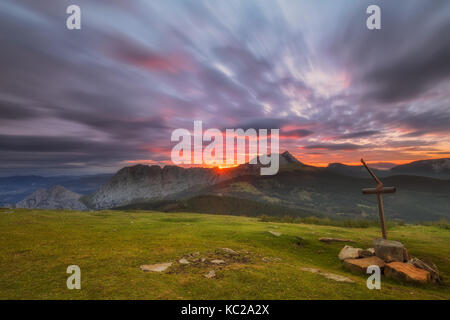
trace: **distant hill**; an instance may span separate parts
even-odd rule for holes
[[[351,166],[339,163],[330,163],[327,168],[330,171],[339,174],[349,176],[362,178],[366,178],[368,177],[368,173],[367,169],[363,166]],[[388,170],[380,170],[373,168],[370,169],[379,177],[385,177],[391,175],[391,172]]]
[[[440,179],[450,179],[450,158],[444,158],[442,159],[422,160],[413,162],[406,164],[395,166],[388,170],[380,170],[371,168],[378,177],[384,177],[396,175],[411,175],[435,178]],[[332,163],[328,165],[328,169],[333,172],[345,175],[357,177],[367,177],[367,170],[362,166],[351,166],[338,163]]]
[[[442,179],[450,179],[450,158],[441,159],[425,160],[415,161],[411,163],[396,166],[390,169],[391,172],[395,174],[412,175],[421,176],[425,176]]]
[[[63,176],[45,177],[33,175],[23,176],[0,177],[0,207],[10,204],[14,204],[23,199],[35,191],[41,188],[49,188],[56,185],[60,185],[74,192],[82,194],[89,194],[97,190],[109,180],[114,174],[100,174],[96,175],[70,176]]]
[[[35,208],[42,209],[63,209],[83,211],[87,210],[87,207],[79,200],[81,195],[71,191],[61,186],[54,186],[49,189],[39,189],[31,194],[21,201],[16,204],[16,208],[26,208],[31,209]]]

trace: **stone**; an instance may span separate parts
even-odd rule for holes
[[[354,242],[354,241],[349,239],[335,238],[324,237],[317,239],[322,242]]]
[[[416,267],[411,264],[400,262],[392,262],[386,264],[384,271],[386,277],[396,279],[401,281],[414,282],[425,283],[430,281],[430,273],[427,271]]]
[[[267,262],[272,262],[281,261],[281,258],[273,257],[264,257],[263,256],[262,261]]]
[[[375,251],[374,248],[367,248],[369,249],[361,250],[359,253],[360,257],[370,257],[375,255]]]
[[[443,281],[439,273],[437,266],[432,263],[427,263],[417,258],[412,258],[408,263],[418,268],[428,271],[430,274],[431,281],[435,283],[441,284],[444,282]]]
[[[216,274],[214,270],[211,270],[203,276],[207,277],[205,278],[213,278],[217,275]]]
[[[347,259],[343,261],[344,267],[345,267],[349,270],[354,273],[361,273],[366,274],[367,270],[368,267],[372,265],[377,265],[381,270],[385,267],[385,262],[379,258],[375,256],[370,257],[357,259]]]
[[[360,257],[360,251],[362,251],[362,249],[360,248],[356,248],[349,246],[345,245],[341,250],[338,255],[338,257],[340,260],[351,259],[355,259]]]
[[[229,248],[222,248],[219,250],[221,250],[226,253],[230,255],[239,255],[239,253]]]
[[[268,231],[268,232],[277,237],[280,237],[281,235],[281,233],[279,232],[272,231]]]
[[[183,265],[186,265],[190,263],[187,259],[183,258],[179,260],[179,263]]]
[[[160,272],[164,271],[169,268],[172,264],[171,262],[167,263],[163,263],[150,265],[141,265],[140,268],[142,271],[147,272]]]
[[[342,282],[353,283],[355,282],[347,277],[331,273],[322,272],[321,270],[314,268],[299,268],[303,271],[305,271],[318,274],[328,279],[335,280],[333,281]]]
[[[216,264],[225,264],[225,261],[224,260],[216,259],[215,260],[211,260],[211,263]]]
[[[374,242],[375,255],[386,262],[405,262],[410,259],[408,251],[404,247],[402,243],[397,241],[382,239],[375,239]]]

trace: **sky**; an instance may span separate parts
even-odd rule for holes
[[[288,150],[304,163],[321,166],[335,162],[357,164],[361,156],[379,168],[416,160],[450,157],[450,0],[401,0],[395,1],[301,0],[179,0],[150,1],[76,0],[1,0],[0,8],[0,175],[27,174],[84,174],[114,172],[124,166],[138,163],[170,165],[170,152],[175,144],[169,140],[173,130],[179,128],[193,129],[193,120],[203,120],[203,128],[280,128],[280,151]],[[66,7],[75,3],[81,7],[81,30],[67,30],[66,25]],[[373,3],[381,7],[381,30],[368,30],[366,8]]]

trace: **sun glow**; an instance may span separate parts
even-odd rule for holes
[[[238,164],[233,164],[235,165],[220,165],[217,167],[219,170],[228,169],[226,168],[231,168],[239,166]]]

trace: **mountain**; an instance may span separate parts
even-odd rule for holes
[[[56,185],[60,185],[77,193],[86,195],[94,192],[107,182],[113,175],[111,174],[99,174],[95,175],[71,176],[63,176],[45,177],[33,175],[25,176],[0,177],[0,207],[6,206],[17,203],[38,189],[49,188]]]
[[[132,201],[122,208],[133,209],[151,209],[167,211],[188,211],[218,213],[230,212],[234,214],[257,215],[291,215],[298,216],[323,214],[332,217],[356,219],[361,218],[378,219],[378,210],[376,197],[362,194],[361,189],[375,186],[373,179],[362,168],[343,166],[343,172],[337,172],[332,168],[321,168],[304,165],[300,163],[290,161],[281,166],[278,175],[266,176],[243,174],[231,176],[217,183],[199,188],[193,188],[164,199],[149,199],[145,201]],[[385,176],[381,179],[386,186],[396,186],[398,190],[396,194],[384,195],[384,202],[387,218],[408,221],[427,221],[450,217],[450,180],[443,180],[426,177],[399,175]]]
[[[123,168],[102,187],[97,191],[91,195],[83,198],[88,207],[95,209],[106,209],[135,203],[167,198],[168,197],[177,195],[179,197],[236,177],[251,175],[249,176],[259,175],[262,164],[246,164],[226,169],[208,168],[186,168],[175,166],[165,166],[162,168],[156,165],[149,166],[145,165],[138,165]],[[305,166],[287,151],[279,156],[280,168],[291,166]]]
[[[330,172],[353,177],[366,178],[370,175],[369,174],[367,170],[364,166],[351,166],[339,163],[330,163],[327,168]],[[371,169],[375,174],[378,177],[385,177],[391,175],[391,172],[388,170],[380,170],[372,168]]]
[[[87,208],[97,210],[117,208],[138,209],[151,209],[167,211],[187,211],[252,215],[323,215],[342,218],[364,218],[377,219],[378,213],[376,197],[361,194],[361,189],[376,185],[363,166],[348,166],[340,164],[331,164],[326,168],[304,165],[287,151],[279,155],[280,167],[278,174],[271,176],[260,176],[261,164],[245,164],[230,168],[184,168],[176,166],[155,166],[139,165],[122,168],[103,185],[91,194],[82,196],[80,200]],[[386,186],[396,186],[398,193],[383,196],[387,219],[400,219],[406,221],[427,221],[450,217],[450,180],[440,179],[423,176],[397,174],[402,172],[397,166],[395,170],[374,170]],[[430,170],[442,177],[446,172],[446,162],[428,160],[412,166],[417,171],[430,175]],[[39,207],[39,201],[30,205],[25,201],[26,206]],[[48,204],[44,200],[43,207]]]
[[[406,164],[395,166],[388,170],[382,170],[371,168],[374,173],[379,177],[385,177],[397,175],[410,175],[428,177],[440,179],[450,179],[450,158],[438,159],[416,161]],[[355,177],[367,178],[368,173],[364,166],[351,166],[338,163],[330,163],[327,167],[329,171],[340,174]]]
[[[390,169],[390,172],[394,174],[412,175],[419,176],[425,176],[442,179],[450,179],[450,158],[445,158],[441,159],[424,160],[416,161],[406,164],[396,166]]]
[[[31,209],[35,208],[42,209],[63,209],[83,211],[87,210],[87,208],[80,200],[81,195],[74,192],[70,191],[65,188],[61,186],[55,186],[49,189],[39,189],[21,201],[16,204],[16,208],[27,208]]]

